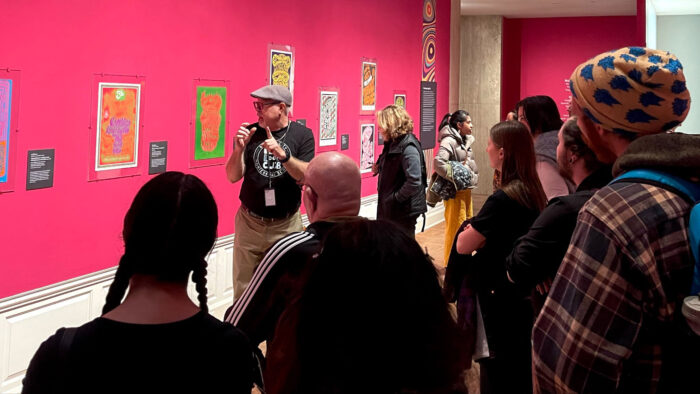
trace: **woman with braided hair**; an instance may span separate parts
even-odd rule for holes
[[[177,172],[167,172],[150,180],[139,190],[124,220],[123,235],[125,250],[108,293],[102,316],[77,328],[62,328],[41,345],[31,362],[24,383],[24,393],[57,392],[243,392],[250,393],[256,365],[252,349],[246,337],[237,329],[208,315],[206,281],[207,255],[215,243],[218,220],[217,206],[211,192],[198,177]],[[186,292],[190,271],[198,293],[199,307],[193,303]]]

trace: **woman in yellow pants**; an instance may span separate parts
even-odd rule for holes
[[[445,232],[443,265],[447,265],[454,237],[460,225],[468,218],[473,217],[473,211],[471,193],[471,188],[476,187],[478,176],[478,168],[474,160],[471,146],[475,140],[472,134],[472,121],[470,115],[465,110],[459,110],[451,114],[445,115],[440,126],[439,138],[440,146],[434,161],[434,168],[436,173],[443,178],[450,179],[450,162],[458,162],[472,171],[472,184],[466,189],[457,191],[455,197],[444,200]]]

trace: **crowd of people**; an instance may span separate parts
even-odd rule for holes
[[[476,214],[472,207],[471,190],[478,185],[472,118],[464,109],[446,115],[440,126],[433,175],[428,177],[421,143],[413,134],[413,121],[403,107],[391,105],[377,112],[377,126],[384,139],[383,151],[371,170],[378,176],[377,221],[360,217],[361,173],[355,161],[337,151],[315,155],[312,131],[287,117],[293,100],[287,88],[266,85],[252,93],[258,122],[240,125],[225,171],[230,182],[242,182],[234,239],[234,301],[221,323],[207,312],[206,257],[216,241],[218,210],[209,188],[195,176],[170,171],[152,178],[139,190],[123,221],[124,251],[100,317],[78,328],[62,328],[42,344],[32,360],[24,382],[24,393],[69,392],[250,392],[254,385],[268,393],[466,393],[465,372],[475,361],[479,364],[481,393],[584,393],[697,392],[693,374],[700,364],[700,339],[680,312],[683,299],[690,295],[694,266],[688,235],[690,211],[694,203],[677,190],[639,178],[612,179],[630,171],[646,169],[679,177],[700,190],[700,137],[673,132],[686,117],[691,103],[681,62],[670,52],[629,46],[599,55],[578,65],[571,76],[571,116],[563,123],[554,100],[544,95],[523,98],[505,120],[490,127],[485,155],[495,172],[494,191]],[[426,211],[428,205],[444,201],[446,279],[414,238],[417,218]],[[186,290],[190,278],[195,284],[199,306],[191,301]],[[310,224],[302,229],[299,209],[303,202]],[[257,346],[266,341],[265,355]]]

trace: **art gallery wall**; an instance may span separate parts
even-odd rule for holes
[[[643,32],[641,40],[637,30],[638,16],[610,16],[604,17],[550,18],[504,18],[503,25],[501,112],[502,120],[521,98],[536,95],[549,95],[559,104],[560,111],[564,117],[567,111],[564,103],[569,97],[564,80],[569,78],[575,67],[590,58],[602,52],[626,46],[643,46]]]
[[[377,61],[377,110],[393,102],[394,89],[407,92],[407,108],[418,126],[421,71],[422,0],[336,0],[332,1],[274,0],[255,2],[222,0],[92,1],[12,0],[0,2],[2,48],[0,67],[21,70],[18,131],[17,135],[14,191],[0,194],[0,298],[86,274],[115,265],[123,251],[120,236],[123,217],[138,188],[151,178],[145,170],[140,176],[88,182],[88,171],[94,146],[90,145],[93,80],[96,73],[145,76],[142,138],[145,142],[168,141],[168,169],[193,173],[203,179],[215,195],[220,213],[219,236],[234,233],[233,218],[239,204],[240,183],[233,185],[227,182],[223,166],[190,169],[188,161],[193,79],[229,79],[229,127],[232,134],[243,121],[256,121],[249,92],[267,83],[267,50],[270,43],[288,45],[295,47],[294,118],[306,120],[318,138],[318,95],[320,86],[339,88],[339,134],[350,134],[348,155],[359,162],[359,122],[374,116],[360,116],[362,58],[371,58]],[[447,113],[448,100],[450,1],[437,0],[437,45],[436,50],[437,114]],[[55,174],[53,188],[26,191],[27,150],[55,149]],[[363,178],[362,196],[376,194],[376,177]],[[146,152],[141,152],[140,160],[147,159]]]
[[[691,93],[691,97],[696,97],[700,89],[700,59],[696,37],[700,37],[700,14],[692,15],[678,15],[658,16],[657,23],[657,48],[670,51],[677,56],[683,65],[683,70],[687,83],[687,88]],[[692,103],[688,112],[687,117],[677,131],[694,134],[700,134],[700,110],[697,103]]]

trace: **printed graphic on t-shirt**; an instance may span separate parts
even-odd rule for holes
[[[275,178],[282,176],[287,172],[285,167],[279,161],[276,157],[263,148],[261,143],[256,148],[253,155],[253,162],[255,163],[255,167],[259,174],[264,177]],[[287,152],[291,152],[289,146],[283,141],[278,141],[279,145]]]

